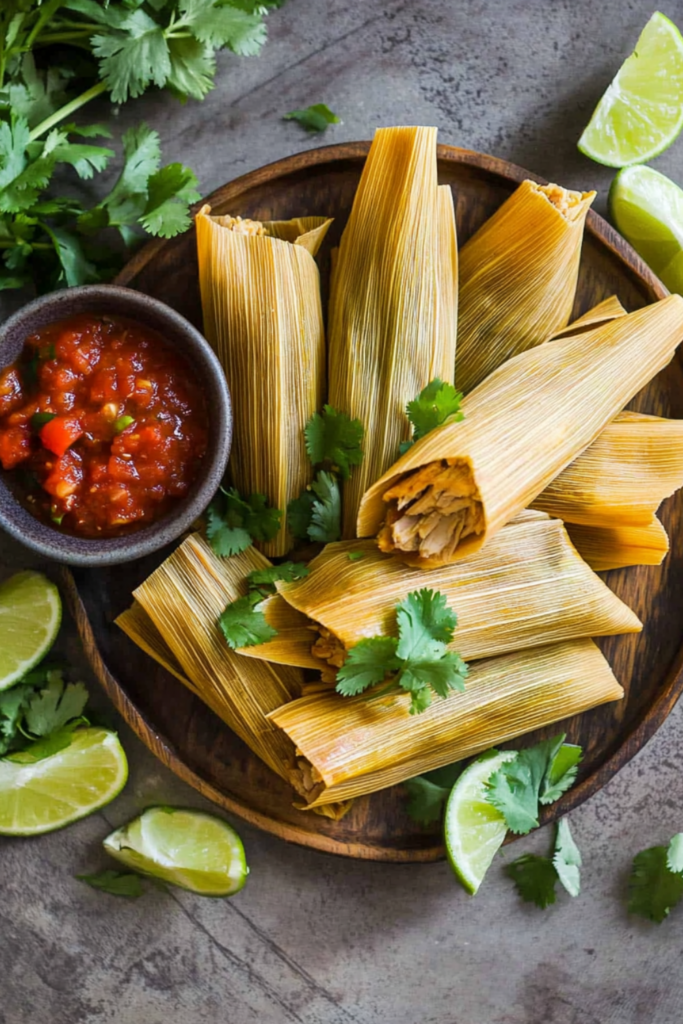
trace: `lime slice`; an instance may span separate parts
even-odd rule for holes
[[[18,681],[43,658],[55,640],[61,621],[61,600],[56,586],[42,574],[26,571],[13,576],[0,585],[0,690],[4,690]]]
[[[243,844],[236,831],[223,820],[207,813],[190,810],[152,807],[126,825],[110,834],[103,842],[106,851],[130,868],[201,895],[223,897],[232,895],[240,890],[245,883],[248,872]]]
[[[504,841],[507,829],[503,815],[485,800],[484,783],[506,762],[517,756],[515,751],[493,751],[481,756],[467,768],[456,782],[447,801],[444,824],[447,855],[455,874],[469,893],[476,893],[497,851]]]
[[[40,761],[32,763],[20,763],[0,758],[0,834],[20,836],[36,835],[55,830],[86,816],[108,803],[121,791],[127,779],[128,768],[125,754],[115,733],[101,728],[86,728],[75,731],[68,747]]]
[[[623,64],[600,101],[578,143],[579,151],[600,163],[616,168],[644,162],[659,154],[673,142],[683,126],[683,38],[677,27],[661,13],[655,11],[643,30],[634,51]]]
[[[642,258],[672,291],[680,291],[683,284],[683,275],[680,257],[683,247],[683,190],[663,174],[648,167],[631,167],[623,170],[616,175],[609,192],[609,204],[612,221],[620,232],[635,249]]]

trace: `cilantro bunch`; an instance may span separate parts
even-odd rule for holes
[[[254,540],[263,542],[273,539],[279,531],[282,514],[280,510],[268,506],[266,496],[254,493],[244,500],[235,488],[220,488],[207,509],[207,537],[214,552],[220,557],[228,557],[238,554],[251,545]]]
[[[452,691],[463,691],[469,669],[458,653],[446,649],[452,641],[457,622],[456,614],[446,605],[446,596],[437,591],[423,589],[411,593],[397,605],[396,614],[398,637],[379,636],[362,640],[351,649],[344,664],[337,674],[337,691],[344,696],[356,695],[392,676],[388,690],[404,690],[411,695],[410,714],[422,713],[430,706],[432,692],[443,698],[448,697]]]
[[[88,724],[83,714],[88,698],[88,693],[83,683],[66,683],[59,668],[46,664],[29,672],[20,683],[0,693],[0,755],[24,762],[32,762],[41,760],[69,746],[73,730],[81,724]]]
[[[354,419],[326,404],[321,415],[316,412],[305,427],[306,448],[312,465],[318,469],[315,479],[302,493],[299,497],[289,502],[287,510],[287,522],[290,532],[296,539],[324,543],[340,540],[341,534],[341,498],[338,479],[348,480],[353,466],[360,465],[363,458],[362,444],[364,429],[359,419]]]
[[[213,86],[217,51],[225,47],[240,55],[256,55],[266,38],[264,15],[284,0],[81,0],[3,0],[0,10],[0,290],[32,285],[39,291],[109,279],[120,266],[129,247],[147,234],[171,238],[190,225],[188,206],[199,198],[194,172],[177,162],[161,168],[159,136],[142,124],[123,135],[123,167],[111,192],[93,207],[75,196],[68,174],[87,180],[105,170],[115,151],[100,142],[111,134],[102,124],[76,125],[72,115],[95,98],[107,93],[115,104],[140,95],[150,87],[166,88],[181,100],[201,99]],[[114,228],[124,243],[114,247],[108,228]]]

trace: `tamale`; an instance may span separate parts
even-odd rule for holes
[[[650,522],[644,525],[621,525],[610,527],[603,527],[567,524],[567,530],[572,541],[586,562],[596,571],[602,571],[636,565],[660,565],[669,550],[669,539],[666,531],[657,517],[653,516]]]
[[[461,250],[458,337],[455,383],[466,395],[507,360],[541,343],[568,324],[575,296],[585,220],[596,192],[581,193],[570,191],[553,184],[541,185],[526,179]]]
[[[328,319],[329,351],[329,402],[334,408],[362,421],[365,432],[363,463],[354,469],[343,490],[343,536],[353,538],[360,495],[395,461],[400,442],[410,438],[411,428],[404,407],[435,377],[453,383],[455,355],[457,300],[457,252],[453,201],[450,187],[437,187],[436,129],[427,127],[379,128],[369,152],[335,262]]]
[[[633,612],[596,576],[576,552],[561,521],[540,515],[507,525],[481,552],[429,572],[429,587],[444,594],[448,606],[457,614],[458,624],[451,648],[468,661],[574,638],[640,631],[641,624]],[[296,582],[276,584],[282,597],[317,626],[318,634],[308,632],[309,652],[314,639],[313,653],[317,655],[319,668],[326,664],[338,668],[344,663],[347,651],[364,638],[380,635],[396,635],[396,605],[425,584],[422,572],[378,551],[373,540],[330,543],[310,565],[310,575]],[[268,657],[264,644],[242,650],[253,657]],[[350,552],[362,553],[362,558],[351,561],[348,557]]]
[[[152,621],[186,676],[211,706],[219,703],[222,709],[221,717],[242,740],[277,773],[289,779],[295,764],[294,749],[267,720],[267,713],[301,692],[301,670],[241,657],[229,648],[219,628],[218,619],[227,604],[242,595],[246,574],[270,563],[252,547],[228,559],[218,559],[200,535],[192,534],[134,591],[134,596]]]
[[[465,691],[435,702],[419,716],[409,715],[410,695],[395,693],[374,697],[343,698],[333,693],[300,698],[272,712],[269,718],[283,730],[300,751],[310,771],[302,788],[308,788],[308,805],[353,797],[378,790],[471,755],[515,737],[623,696],[623,691],[602,654],[590,639],[582,639],[519,652],[478,662],[471,667]]]
[[[167,644],[141,605],[137,601],[116,619],[116,622],[131,640],[173,675],[205,703],[219,718],[229,722],[232,716],[230,709],[221,698],[222,691],[212,685],[210,681],[204,679],[199,686],[195,686],[183,673],[181,668]],[[353,800],[320,805],[312,809],[315,813],[333,820],[339,820],[350,810]],[[289,771],[279,773],[291,784],[301,778],[301,768],[296,768],[293,774]],[[309,691],[304,683],[301,688],[302,696]],[[292,763],[296,764],[296,754]]]
[[[616,296],[610,296],[569,324],[565,327],[553,333],[549,340],[571,336],[578,333],[584,333],[626,314],[626,310]]]
[[[549,485],[533,502],[533,507],[572,523],[605,528],[650,526],[655,512],[663,500],[683,486],[683,420],[673,420],[637,413],[623,412],[607,425],[592,445],[558,476]]]
[[[283,511],[280,531],[273,540],[258,546],[271,557],[284,554],[291,544],[286,525],[286,505],[310,482],[312,471],[305,447],[304,426],[323,401],[325,384],[325,345],[318,271],[314,257],[331,221],[316,217],[262,223],[211,215],[207,205],[196,216],[199,273],[205,334],[223,365],[232,396],[234,423],[230,469],[233,483],[242,494],[263,493],[271,505]]]
[[[613,320],[585,334],[558,339],[522,353],[505,363],[462,401],[463,421],[440,426],[413,445],[364,495],[359,511],[358,536],[378,534],[381,550],[394,551],[419,567],[430,568],[475,552],[524,507],[534,501],[553,479],[586,449],[635,394],[670,361],[683,334],[683,298],[673,295],[645,308]]]

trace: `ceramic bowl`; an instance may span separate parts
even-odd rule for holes
[[[198,475],[187,497],[181,500],[162,518],[129,534],[107,539],[87,539],[67,534],[37,519],[21,505],[8,486],[8,474],[0,473],[0,527],[23,544],[52,559],[73,565],[88,566],[110,565],[140,558],[170,543],[185,531],[205,508],[221,482],[230,452],[232,425],[230,393],[220,363],[204,338],[188,321],[164,303],[131,289],[112,285],[87,285],[51,293],[36,299],[11,316],[0,328],[0,367],[5,367],[17,359],[28,336],[52,322],[82,313],[94,312],[128,317],[158,331],[167,344],[182,354],[191,366],[204,396],[209,425],[208,447]]]

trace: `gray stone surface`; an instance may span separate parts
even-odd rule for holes
[[[124,794],[103,813],[56,834],[32,841],[0,840],[0,1024],[494,1024],[677,1024],[683,1017],[683,981],[680,971],[683,913],[658,927],[627,917],[622,904],[631,855],[683,828],[683,798],[678,731],[683,723],[683,708],[678,708],[649,745],[603,792],[572,815],[572,826],[585,857],[583,892],[576,901],[564,896],[545,913],[521,904],[497,864],[475,900],[460,891],[445,864],[407,867],[346,861],[296,848],[239,823],[252,872],[246,889],[231,901],[202,900],[178,890],[129,902],[89,890],[72,875],[106,866],[98,844],[108,831],[153,801],[202,806],[204,801],[161,767],[124,726],[121,731],[131,762],[131,780]],[[292,0],[270,18],[270,41],[260,60],[221,59],[217,90],[201,105],[180,106],[164,95],[148,96],[120,111],[121,127],[142,118],[161,130],[166,158],[182,160],[197,169],[204,192],[263,163],[320,143],[279,118],[293,108],[325,100],[345,121],[327,132],[324,142],[368,138],[376,124],[437,123],[443,141],[495,153],[565,184],[598,187],[602,205],[611,174],[579,156],[574,142],[605,86],[652,10],[644,0],[498,1]],[[34,561],[6,539],[0,546],[2,573]],[[546,829],[508,849],[506,856],[545,850],[552,838]],[[682,141],[655,163],[681,180]],[[88,678],[71,625],[66,623],[60,643]],[[683,3],[671,0],[665,12],[683,23]],[[93,684],[97,706],[107,707]]]

